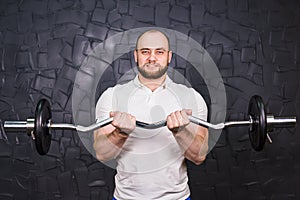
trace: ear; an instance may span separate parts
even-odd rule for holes
[[[138,58],[137,51],[135,48],[134,53],[134,59],[137,64],[138,61],[137,56]]]
[[[168,57],[168,63],[170,63],[172,58],[172,53],[173,55],[172,51],[169,51],[168,54],[169,54]]]

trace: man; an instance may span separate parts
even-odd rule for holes
[[[186,166],[184,161],[185,157],[199,166],[205,159],[208,148],[208,132],[206,128],[190,123],[187,115],[193,115],[206,121],[207,115],[207,107],[201,95],[191,88],[173,82],[167,75],[168,65],[172,58],[172,53],[169,48],[169,40],[165,34],[156,30],[149,30],[138,37],[134,56],[138,70],[138,74],[135,79],[123,85],[118,85],[105,91],[97,102],[96,111],[96,119],[113,117],[112,123],[95,131],[94,136],[94,148],[98,159],[104,162],[115,158],[117,162],[117,174],[115,178],[116,186],[113,199],[122,200],[152,199],[171,200],[182,200],[189,199],[190,191],[187,183],[188,179]],[[163,119],[167,120],[167,126],[156,130],[146,130],[136,126],[136,120],[153,123]]]

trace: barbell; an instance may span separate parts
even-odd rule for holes
[[[296,127],[296,117],[276,117],[271,114],[266,114],[265,106],[261,97],[257,95],[251,96],[248,106],[248,119],[243,121],[231,121],[215,124],[199,119],[193,116],[189,116],[189,120],[194,123],[207,128],[220,129],[231,126],[249,126],[248,132],[251,145],[254,150],[261,151],[263,148],[267,139],[272,143],[272,141],[268,134],[269,132],[273,131],[273,128],[292,127]],[[44,155],[48,153],[51,143],[51,129],[69,129],[76,130],[80,132],[89,132],[110,124],[113,120],[113,118],[109,118],[97,121],[96,123],[86,126],[62,123],[53,123],[52,121],[51,108],[49,102],[45,99],[41,99],[37,104],[34,118],[29,118],[25,121],[4,121],[4,130],[13,130],[26,129],[27,135],[32,137],[34,139],[37,151],[40,155]],[[154,129],[166,126],[166,119],[158,122],[150,124],[136,120],[136,125],[142,128],[149,129]]]

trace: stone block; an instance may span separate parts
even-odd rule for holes
[[[283,31],[281,30],[273,30],[275,31],[271,31],[269,35],[269,45],[274,46],[279,46],[283,44]]]
[[[102,41],[105,40],[108,30],[109,29],[105,26],[101,26],[90,23],[87,26],[86,30],[85,31],[85,36],[88,37],[94,38]]]
[[[46,68],[47,66],[47,62],[48,58],[47,60],[47,54],[45,53],[39,53],[38,56],[38,66],[36,67],[41,68]]]
[[[65,43],[63,48],[61,52],[61,56],[67,60],[67,61],[72,62],[72,46],[67,43]]]
[[[32,46],[30,47],[35,46],[37,45],[37,39],[35,34],[33,33],[25,33],[24,36],[24,44],[27,46]]]
[[[227,48],[234,47],[235,45],[235,43],[229,38],[220,33],[215,31],[214,33],[213,31],[211,38],[209,39],[209,43],[212,44],[219,44],[223,45],[223,48]]]
[[[221,69],[232,69],[233,65],[233,61],[231,55],[229,54],[223,54],[221,57],[220,63],[219,66]]]
[[[33,16],[33,30],[38,32],[39,31],[43,31],[48,30],[49,26],[48,28],[48,18],[44,17],[37,16]]]
[[[35,79],[33,89],[40,90],[44,88],[53,88],[53,87],[55,83],[55,79],[46,77],[39,75],[37,75]]]
[[[286,12],[281,11],[281,9],[277,10],[279,11],[269,11],[267,20],[268,20],[267,22],[270,26],[275,27],[282,27],[286,25],[287,24],[292,21],[293,17],[294,16]]]
[[[67,79],[73,82],[75,80],[77,72],[78,72],[78,69],[76,69],[70,66],[66,65],[62,68],[60,75],[60,77]]]
[[[214,0],[210,1],[210,9],[209,9],[211,13],[215,14],[224,13],[227,9],[227,2],[224,0]]]
[[[241,52],[237,50],[233,50],[232,52],[234,68],[234,74],[240,76],[247,73],[248,68],[248,64],[246,63],[242,63],[240,62],[241,56]]]
[[[248,68],[247,75],[250,79],[251,80],[257,85],[259,85],[263,86],[264,84],[263,75],[263,71],[262,66],[258,65],[254,63],[250,63]]]
[[[88,185],[87,176],[88,178],[88,171],[87,167],[82,167],[74,170],[75,178],[75,179],[77,183],[78,188],[79,196],[84,197],[89,197],[90,195],[90,191]]]
[[[47,3],[49,3],[45,1],[31,0],[27,0],[29,1],[24,1],[20,3],[19,7],[20,11],[23,11],[32,12],[36,14],[43,15],[45,13],[47,13]]]
[[[1,83],[3,84],[1,91],[1,94],[5,97],[14,97],[14,96],[16,92],[16,88],[11,86],[14,86],[15,81],[15,77],[13,76],[7,75],[1,80],[5,82]]]
[[[73,190],[72,191],[72,186],[74,186],[73,180],[71,172],[64,172],[59,175],[57,179],[58,181],[59,190],[63,198],[68,199],[75,199],[75,194]]]
[[[3,70],[10,71],[14,71],[15,69],[16,56],[18,51],[18,49],[16,45],[5,45],[4,48],[4,53],[3,51],[4,56],[3,56],[2,61],[3,67],[2,65]]]
[[[256,59],[256,55],[255,48],[251,47],[244,47],[243,49],[242,47],[241,56],[241,62],[254,62]]]
[[[22,44],[23,40],[23,35],[21,34],[16,33],[12,31],[6,31],[4,32],[4,36],[3,43],[5,44],[20,45]]]
[[[81,1],[81,9],[88,12],[93,10],[95,8],[96,4],[96,0],[83,0],[85,1]]]
[[[18,28],[18,24],[17,19],[18,21],[17,15],[14,14],[14,15],[3,16],[0,23],[1,23],[2,26],[7,30],[12,31],[16,31]]]
[[[37,192],[41,192],[45,194],[46,193],[57,193],[59,192],[58,187],[58,183],[54,176],[52,177],[44,175],[44,176],[35,177],[37,178],[36,182],[37,186]]]
[[[29,161],[33,160],[32,159],[32,151],[31,147],[29,143],[25,144],[19,144],[14,146],[14,153],[13,157],[18,160]]]
[[[46,32],[41,32],[37,33],[37,37],[39,48],[40,46],[40,51],[45,52],[47,52],[47,41],[52,39],[52,37],[49,31],[44,31]]]
[[[205,34],[203,32],[195,31],[191,30],[193,31],[190,31],[189,36],[190,37],[200,44],[202,47],[203,41],[204,43]]]
[[[117,10],[113,10],[109,12],[107,21],[108,21],[109,24],[114,27],[119,28],[121,27],[121,16],[118,12]]]
[[[17,54],[16,63],[17,67],[29,66],[30,65],[29,58],[29,53],[28,51],[26,52],[18,52]]]
[[[190,15],[190,14],[189,10],[183,7],[175,5],[172,6],[174,7],[172,7],[170,12],[169,17],[174,20],[185,23],[189,23]]]
[[[58,68],[62,68],[63,64],[64,64],[63,60],[64,59],[60,56],[59,51],[60,53],[63,47],[62,41],[59,39],[55,39],[47,41],[47,48],[48,52],[47,57],[48,61],[47,59],[48,68],[53,69]]]
[[[126,59],[120,59],[118,62],[118,73],[123,74],[124,74],[130,70],[132,69],[131,62],[130,60]]]
[[[299,25],[295,27],[290,27],[286,28],[285,32],[284,33],[284,39],[285,41],[298,42],[300,41],[299,36],[300,29]]]
[[[60,11],[55,13],[55,23],[58,24],[73,23],[78,25],[82,27],[86,27],[87,22],[88,18],[88,14],[84,12],[73,10],[62,10]]]
[[[191,23],[193,27],[197,27],[202,25],[203,19],[203,18],[205,11],[204,5],[195,5],[191,6]]]
[[[129,1],[125,0],[121,0],[119,2],[118,0],[117,6],[118,8],[118,12],[121,14],[127,14],[128,12],[129,5]]]
[[[147,7],[135,6],[134,9],[133,14],[133,18],[137,20],[138,21],[148,23],[153,23],[154,21],[154,9],[151,7]]]
[[[28,31],[32,28],[33,23],[32,20],[32,16],[30,12],[23,12],[25,13],[20,13],[18,16],[18,31],[22,33],[24,33]]]
[[[170,23],[169,18],[169,12],[170,8],[169,3],[160,3],[155,6],[155,23],[157,26],[164,27],[168,27]]]
[[[54,159],[60,159],[61,157],[61,155],[59,151],[59,144],[57,140],[59,134],[58,133],[57,134],[58,130],[52,130],[51,132],[52,138],[50,148],[47,154],[47,156],[51,156],[53,158],[54,156]],[[60,164],[56,162],[55,163],[53,159],[51,163],[50,166],[51,164],[50,170],[51,168],[53,169],[57,167],[60,167]]]
[[[93,13],[92,18],[91,20],[96,22],[105,23],[107,18],[108,12],[107,10],[100,8],[96,8]]]
[[[74,40],[73,51],[72,56],[73,64],[76,66],[80,66],[85,57],[83,54],[83,53],[89,44],[88,39],[82,36],[77,35]]]
[[[288,51],[283,51],[277,50],[273,52],[272,60],[272,64],[273,63],[279,66],[279,71],[285,71],[293,69],[297,68],[296,67],[294,61],[294,59],[292,53]]]
[[[129,0],[129,15],[132,16],[134,12],[134,10],[136,6],[136,5],[140,5],[141,1],[140,3],[140,0]]]
[[[11,200],[13,199],[14,187],[13,180],[11,179],[0,179],[0,186],[1,184],[0,190],[0,194],[3,194],[5,200],[6,199],[11,199]]]
[[[132,16],[125,16],[123,17],[122,18],[122,29],[128,30],[129,29],[133,28],[135,23],[135,21]]]
[[[84,31],[81,27],[75,24],[66,24],[62,26],[56,26],[53,28],[53,32],[54,38],[62,38],[69,43],[72,44],[76,35],[83,35]]]
[[[139,4],[144,7],[156,7],[154,6],[160,3],[164,1],[159,0],[154,0],[150,1],[146,0],[139,0]],[[170,1],[167,2],[172,3]]]
[[[220,44],[218,45],[209,45],[206,49],[206,50],[209,54],[216,64],[218,66],[223,52],[222,45]]]
[[[116,9],[116,2],[114,1],[110,1],[102,0],[102,2],[104,9],[109,11],[114,9],[115,7]]]

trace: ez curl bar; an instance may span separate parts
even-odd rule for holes
[[[251,97],[248,106],[248,111],[249,119],[242,121],[230,121],[217,124],[213,124],[202,120],[192,116],[189,116],[189,120],[194,123],[207,128],[220,129],[231,126],[249,126],[249,130],[248,130],[250,142],[252,146],[257,152],[262,150],[267,139],[272,143],[272,141],[268,134],[269,132],[273,131],[273,128],[292,127],[296,127],[296,117],[275,117],[271,114],[266,114],[264,102],[260,96],[255,95]],[[53,129],[67,129],[76,130],[80,132],[87,132],[92,131],[109,124],[113,121],[113,118],[108,118],[90,125],[91,126],[83,126],[71,124],[59,123],[53,123],[52,121],[51,108],[49,102],[45,99],[41,99],[37,105],[35,113],[35,118],[29,118],[25,121],[4,121],[4,129],[11,130],[26,129],[27,135],[32,137],[35,141],[37,151],[40,155],[44,155],[48,153],[51,143],[51,136],[50,131]],[[140,121],[136,121],[136,125],[142,128],[149,129],[154,129],[166,126],[166,119],[152,124],[145,123]]]

